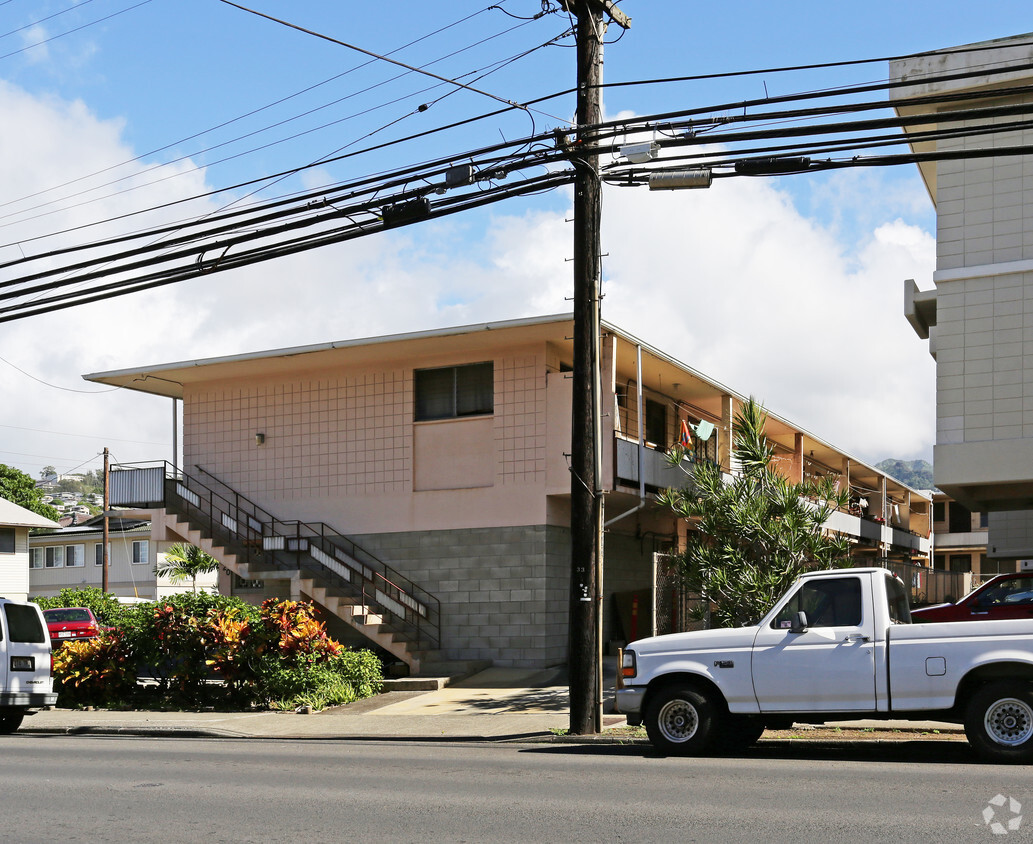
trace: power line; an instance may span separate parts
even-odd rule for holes
[[[0,216],[0,221],[18,217],[14,223],[2,223],[3,227],[22,223],[144,188],[203,169],[209,169],[220,164],[329,128],[397,102],[426,93],[437,86],[428,87],[315,127],[212,162],[182,170],[170,176],[139,184],[73,205],[30,217],[23,216],[29,212],[45,208],[56,203],[93,193],[102,188],[112,186],[140,176],[239,142],[375,90],[409,75],[409,70],[395,76],[352,92],[344,96],[223,142],[206,147],[151,166],[143,170],[70,194]],[[1,209],[81,182],[93,177],[115,170],[257,114],[374,63],[374,58],[335,76],[215,126],[120,163],[52,187],[15,199],[0,203]],[[430,64],[440,62],[510,33],[527,24],[518,24],[433,60]],[[486,11],[482,10],[393,50],[388,55],[401,51]],[[520,53],[516,57],[526,56],[545,45],[539,46]]]
[[[104,22],[148,4],[153,0],[142,0],[133,5],[82,25],[21,48],[2,55],[0,55],[0,60],[8,58],[52,42],[68,35],[75,33]]]
[[[376,53],[321,33],[300,26],[227,0],[219,1],[249,13],[307,34],[347,48],[379,60],[384,61],[453,85],[517,108],[525,108],[510,100],[465,84],[413,66],[381,54]]]

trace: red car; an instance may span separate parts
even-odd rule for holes
[[[85,607],[45,609],[43,613],[52,642],[57,644],[64,640],[77,640],[98,637],[107,629],[102,627],[90,609]]]
[[[927,622],[1033,618],[1033,572],[998,575],[983,584],[956,603],[940,604],[911,610],[912,621]]]

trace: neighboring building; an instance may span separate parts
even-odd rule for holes
[[[976,580],[1007,571],[1015,571],[1015,563],[1009,565],[987,560],[988,513],[984,512],[974,512],[940,492],[933,494],[933,564],[936,569],[960,573],[970,573],[976,576]]]
[[[28,572],[29,550],[29,529],[48,528],[56,528],[57,524],[51,520],[0,497],[0,597],[16,600],[25,600],[29,594],[29,576]]]
[[[891,62],[891,78],[915,83],[891,91],[899,115],[933,114],[929,120],[904,127],[916,136],[910,147],[917,153],[940,152],[950,156],[984,150],[1001,150],[994,156],[951,157],[918,164],[937,213],[937,258],[934,290],[920,292],[912,280],[905,283],[905,314],[920,337],[927,339],[937,367],[937,436],[934,461],[935,485],[954,500],[976,512],[989,512],[988,558],[1003,563],[1033,556],[1033,407],[1033,306],[1033,258],[1033,155],[1019,153],[1033,143],[1033,130],[1023,114],[1007,108],[1033,104],[1032,82],[1030,34],[972,45],[978,50],[955,48]],[[917,134],[937,129],[954,131],[951,137],[930,141]],[[936,104],[905,101],[948,94],[953,98]],[[999,130],[990,136],[974,131],[988,124]]]
[[[570,474],[572,318],[563,315],[333,343],[89,375],[87,379],[182,400],[184,472],[165,472],[168,467],[112,473],[112,503],[166,508],[165,526],[219,557],[237,579],[222,586],[256,601],[265,594],[312,598],[338,617],[334,635],[360,634],[414,667],[436,659],[487,659],[503,666],[548,666],[566,661],[570,570]],[[613,595],[654,587],[654,556],[678,545],[686,525],[653,503],[656,490],[685,482],[685,473],[669,466],[662,451],[678,441],[683,424],[692,428],[695,459],[717,461],[729,472],[732,423],[743,397],[608,323],[602,337],[602,484],[605,491],[604,638],[623,638]],[[788,478],[830,475],[852,491],[851,509],[834,515],[829,527],[850,536],[859,562],[928,560],[931,500],[772,413],[767,430]]]
[[[193,588],[190,580],[174,584],[169,577],[157,577],[155,567],[160,564],[169,545],[184,541],[182,537],[168,534],[160,517],[156,520],[154,511],[122,511],[109,518],[108,567],[108,592],[119,598],[154,600]],[[102,587],[103,580],[103,515],[83,523],[50,531],[40,531],[30,536],[26,566],[29,594],[33,596],[55,596],[64,588]],[[197,590],[217,591],[218,574],[214,572],[197,578]]]

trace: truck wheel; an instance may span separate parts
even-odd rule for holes
[[[723,751],[731,753],[738,753],[746,750],[755,744],[765,730],[765,724],[755,717],[739,715],[728,715],[725,719],[719,736],[715,744]]]
[[[17,730],[22,723],[25,712],[18,710],[12,711],[0,712],[0,735],[5,735],[10,734]]]
[[[1001,681],[984,686],[973,695],[966,709],[965,730],[969,742],[980,757],[992,762],[1033,762],[1033,688],[1030,684],[1012,681]]]
[[[700,755],[708,751],[714,739],[715,717],[714,706],[705,695],[695,690],[679,686],[667,686],[653,696],[645,712],[644,722],[649,739],[655,748],[662,753],[670,755]]]

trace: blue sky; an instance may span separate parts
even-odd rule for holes
[[[8,118],[0,139],[0,260],[35,249],[29,238],[229,186],[495,110],[499,101],[449,86],[214,0],[8,0],[0,3],[0,112]],[[903,278],[931,287],[934,215],[916,169],[901,167],[766,180],[726,180],[708,192],[664,196],[610,189],[604,199],[605,317],[863,459],[931,457],[935,373],[930,356],[901,316]],[[259,349],[565,311],[570,288],[569,192],[560,190],[194,283],[0,326],[0,460],[36,475],[43,465],[96,468],[104,444],[122,461],[168,457],[170,409],[166,400],[102,392],[78,379],[85,372]],[[672,0],[624,0],[633,28],[605,49],[605,80],[616,82],[890,56],[1015,35],[1029,30],[1028,3],[933,2],[793,3],[728,2],[716,9]],[[562,13],[525,21],[543,8],[540,0],[414,2],[375,4],[253,1],[243,4],[299,26],[468,84],[508,101],[521,102],[573,87],[574,53]],[[569,122],[574,100],[569,95],[544,102],[531,117],[519,111],[312,170],[265,188],[259,198],[460,153]],[[604,95],[606,114],[647,114],[880,80],[888,73],[882,64],[612,89]],[[240,188],[196,204],[196,212],[209,212],[246,193]],[[72,241],[67,235],[44,241],[51,247]]]

